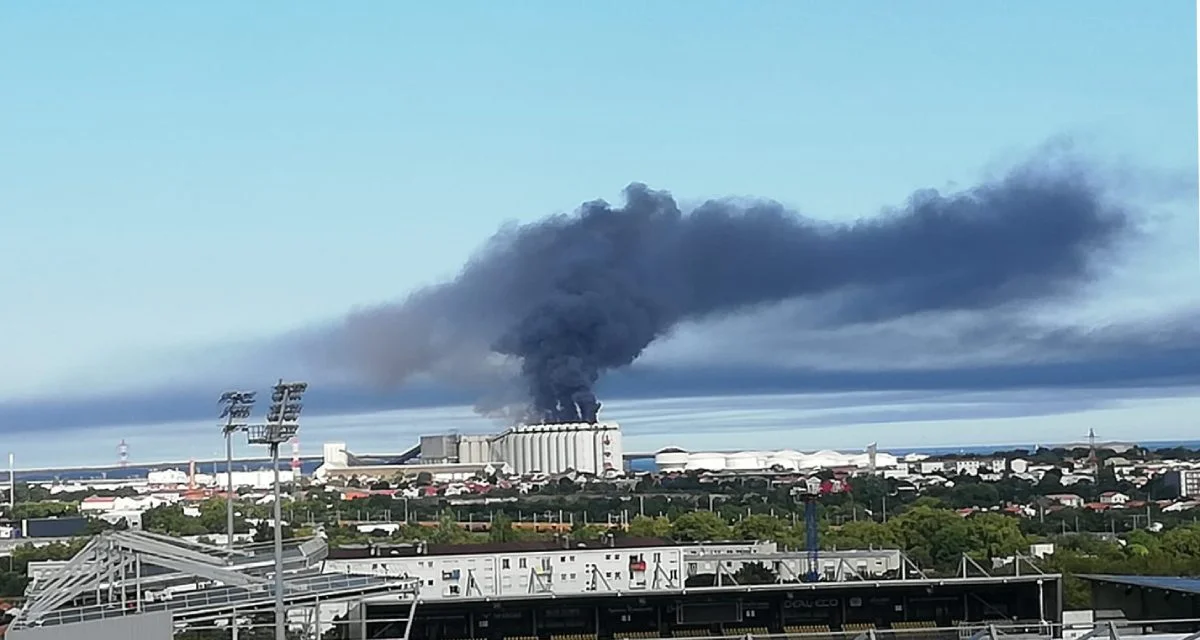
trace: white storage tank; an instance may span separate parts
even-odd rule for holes
[[[535,467],[534,444],[530,434],[521,432],[516,432],[511,436],[516,439],[522,452],[519,459],[518,472],[522,475],[528,474]]]
[[[614,473],[624,473],[624,460],[623,435],[618,425],[614,423],[606,424],[606,436],[610,441],[608,445],[612,467],[611,471]]]
[[[717,453],[694,453],[689,455],[687,466],[687,470],[692,471],[721,471],[726,469],[727,463],[727,458],[725,454]]]
[[[576,432],[572,429],[568,429],[563,434],[563,443],[565,466],[568,469],[577,471],[579,468],[579,463],[576,444],[577,436]]]
[[[765,468],[763,457],[762,453],[751,451],[744,451],[731,454],[727,457],[726,468],[732,470],[761,470]]]
[[[654,459],[655,464],[658,470],[665,473],[680,472],[687,469],[689,458],[689,453],[677,447],[669,447],[661,450],[656,453]]]
[[[551,458],[551,462],[556,473],[563,472],[570,468],[567,458],[566,451],[567,431],[558,428],[553,435],[552,443],[553,447]]]
[[[773,471],[796,471],[799,467],[797,459],[792,457],[777,455],[768,459],[765,463],[766,469]]]
[[[537,463],[536,470],[546,474],[555,473],[555,469],[551,466],[551,453],[552,449],[551,440],[553,436],[551,427],[541,427],[535,435],[537,443]]]
[[[599,475],[605,470],[605,458],[604,454],[606,447],[604,440],[604,435],[602,431],[592,429],[591,434],[594,444],[595,459],[593,463],[594,470],[592,473]]]
[[[595,456],[594,441],[589,432],[575,428],[572,433],[576,443],[577,471],[585,473],[595,473]]]

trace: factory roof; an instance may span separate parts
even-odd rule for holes
[[[1200,594],[1200,578],[1175,576],[1108,575],[1086,574],[1078,577],[1091,581],[1138,587],[1193,594]]]

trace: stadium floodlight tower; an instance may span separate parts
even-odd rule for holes
[[[248,439],[251,444],[269,445],[274,476],[274,500],[275,630],[276,640],[286,640],[286,622],[284,606],[284,586],[283,571],[281,491],[279,469],[279,447],[294,437],[298,431],[302,397],[308,386],[306,382],[285,382],[281,378],[272,390],[272,401],[267,413],[265,424],[253,425],[248,428]]]
[[[232,449],[232,436],[235,432],[246,429],[247,425],[246,420],[250,417],[255,401],[256,391],[227,391],[220,396],[219,402],[223,407],[220,417],[226,420],[222,427],[225,439],[227,460],[227,486],[228,492],[226,497],[227,507],[227,548],[232,552],[234,544],[234,493]]]

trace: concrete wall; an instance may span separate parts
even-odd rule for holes
[[[6,640],[169,640],[173,637],[173,620],[171,612],[154,612],[79,623],[14,630],[10,629],[5,636]]]

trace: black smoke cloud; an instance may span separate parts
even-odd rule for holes
[[[557,215],[532,224],[507,226],[495,235],[453,280],[418,290],[396,304],[360,310],[315,343],[325,361],[360,377],[391,386],[422,377],[478,385],[515,363],[528,421],[593,421],[599,407],[592,389],[605,372],[631,365],[647,347],[683,323],[738,314],[785,301],[809,299],[837,300],[821,312],[824,323],[875,323],[924,313],[1003,309],[1071,295],[1092,279],[1133,227],[1133,218],[1076,164],[1034,160],[1000,178],[956,193],[919,190],[902,206],[850,224],[824,223],[795,214],[773,201],[713,200],[685,213],[669,194],[636,183],[626,188],[624,206],[590,201],[572,215]],[[491,398],[492,405],[504,405],[510,397]]]

